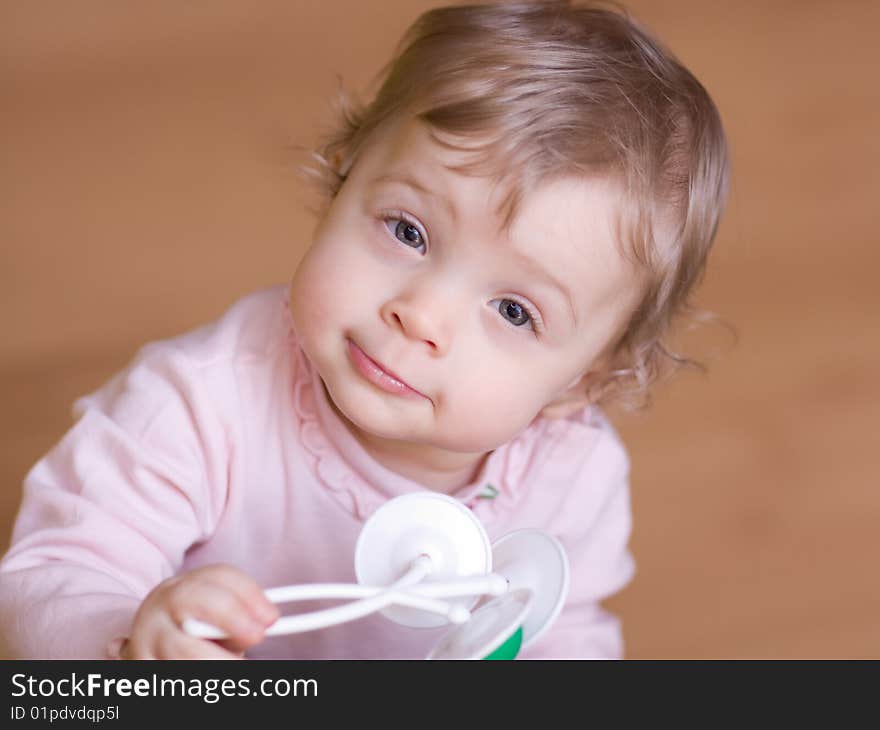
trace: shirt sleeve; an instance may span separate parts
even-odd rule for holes
[[[621,624],[618,618],[604,609],[600,602],[622,589],[634,576],[634,562],[628,546],[632,525],[629,489],[629,459],[617,435],[603,418],[603,427],[593,452],[580,471],[575,485],[559,512],[559,529],[552,530],[563,544],[569,561],[570,578],[568,595],[562,610],[548,630],[522,650],[520,657],[535,659],[618,659],[623,657],[624,649]]]
[[[168,344],[159,343],[144,349],[130,366],[95,393],[78,401],[73,410],[79,420],[54,448],[25,477],[23,496],[9,550],[0,562],[0,653],[10,658],[106,658],[109,645],[126,634],[141,600],[154,586],[177,571],[189,546],[209,536],[224,505],[226,482],[226,435],[212,412],[212,403],[183,355]]]

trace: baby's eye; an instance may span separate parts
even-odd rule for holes
[[[400,242],[407,246],[421,251],[425,246],[425,240],[424,236],[418,227],[413,223],[407,220],[399,218],[388,218],[385,222],[389,229]]]
[[[533,320],[528,310],[522,304],[510,299],[500,299],[498,306],[499,313],[512,324],[518,327],[528,324]]]

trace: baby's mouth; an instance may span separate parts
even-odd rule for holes
[[[371,357],[352,340],[348,338],[347,343],[348,355],[353,364],[362,376],[374,385],[387,392],[407,397],[421,398],[430,400],[427,396],[411,386],[381,363]]]

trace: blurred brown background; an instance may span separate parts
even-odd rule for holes
[[[879,4],[874,1],[705,3],[698,0],[637,1],[627,4],[702,80],[719,105],[733,146],[734,178],[731,202],[698,303],[737,327],[740,341],[732,347],[717,327],[687,339],[693,353],[709,358],[709,375],[684,374],[660,391],[652,411],[616,418],[632,454],[635,530],[632,545],[640,569],[633,584],[609,603],[623,617],[630,658],[880,658],[880,313],[878,207],[880,184]],[[0,435],[0,538],[5,550],[26,471],[68,428],[73,398],[97,387],[149,340],[176,334],[213,318],[247,291],[288,280],[311,232],[313,196],[294,171],[302,157],[294,146],[312,144],[329,116],[328,103],[340,75],[349,89],[364,90],[405,27],[432,3],[420,0],[292,0],[120,3],[109,0],[0,0]]]

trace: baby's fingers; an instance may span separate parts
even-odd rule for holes
[[[238,599],[245,610],[250,614],[251,618],[267,627],[276,621],[280,614],[278,609],[266,596],[262,588],[248,575],[228,565],[215,565],[198,570],[199,578],[227,591]]]
[[[231,651],[216,643],[209,640],[199,639],[182,633],[173,637],[168,637],[164,642],[160,643],[159,649],[160,655],[156,658],[163,659],[197,659],[220,660],[242,660],[242,654]]]
[[[154,624],[154,632],[146,636],[133,636],[124,640],[118,654],[121,659],[159,659],[221,659],[225,660],[240,659],[241,655],[228,650],[211,641],[188,636],[166,615],[158,625]]]
[[[129,641],[121,654],[126,658],[232,658],[263,639],[266,628],[274,622],[279,614],[278,610],[265,596],[261,588],[249,576],[230,566],[214,564],[168,579],[154,588],[143,601],[133,620]],[[188,618],[216,627],[223,635],[222,644],[204,637],[191,635],[183,628]]]
[[[225,635],[224,645],[235,651],[241,651],[261,641],[264,637],[265,625],[253,616],[248,608],[237,594],[213,583],[201,583],[198,590],[191,593],[183,599],[174,602],[171,617],[184,634],[188,618],[215,627]]]

